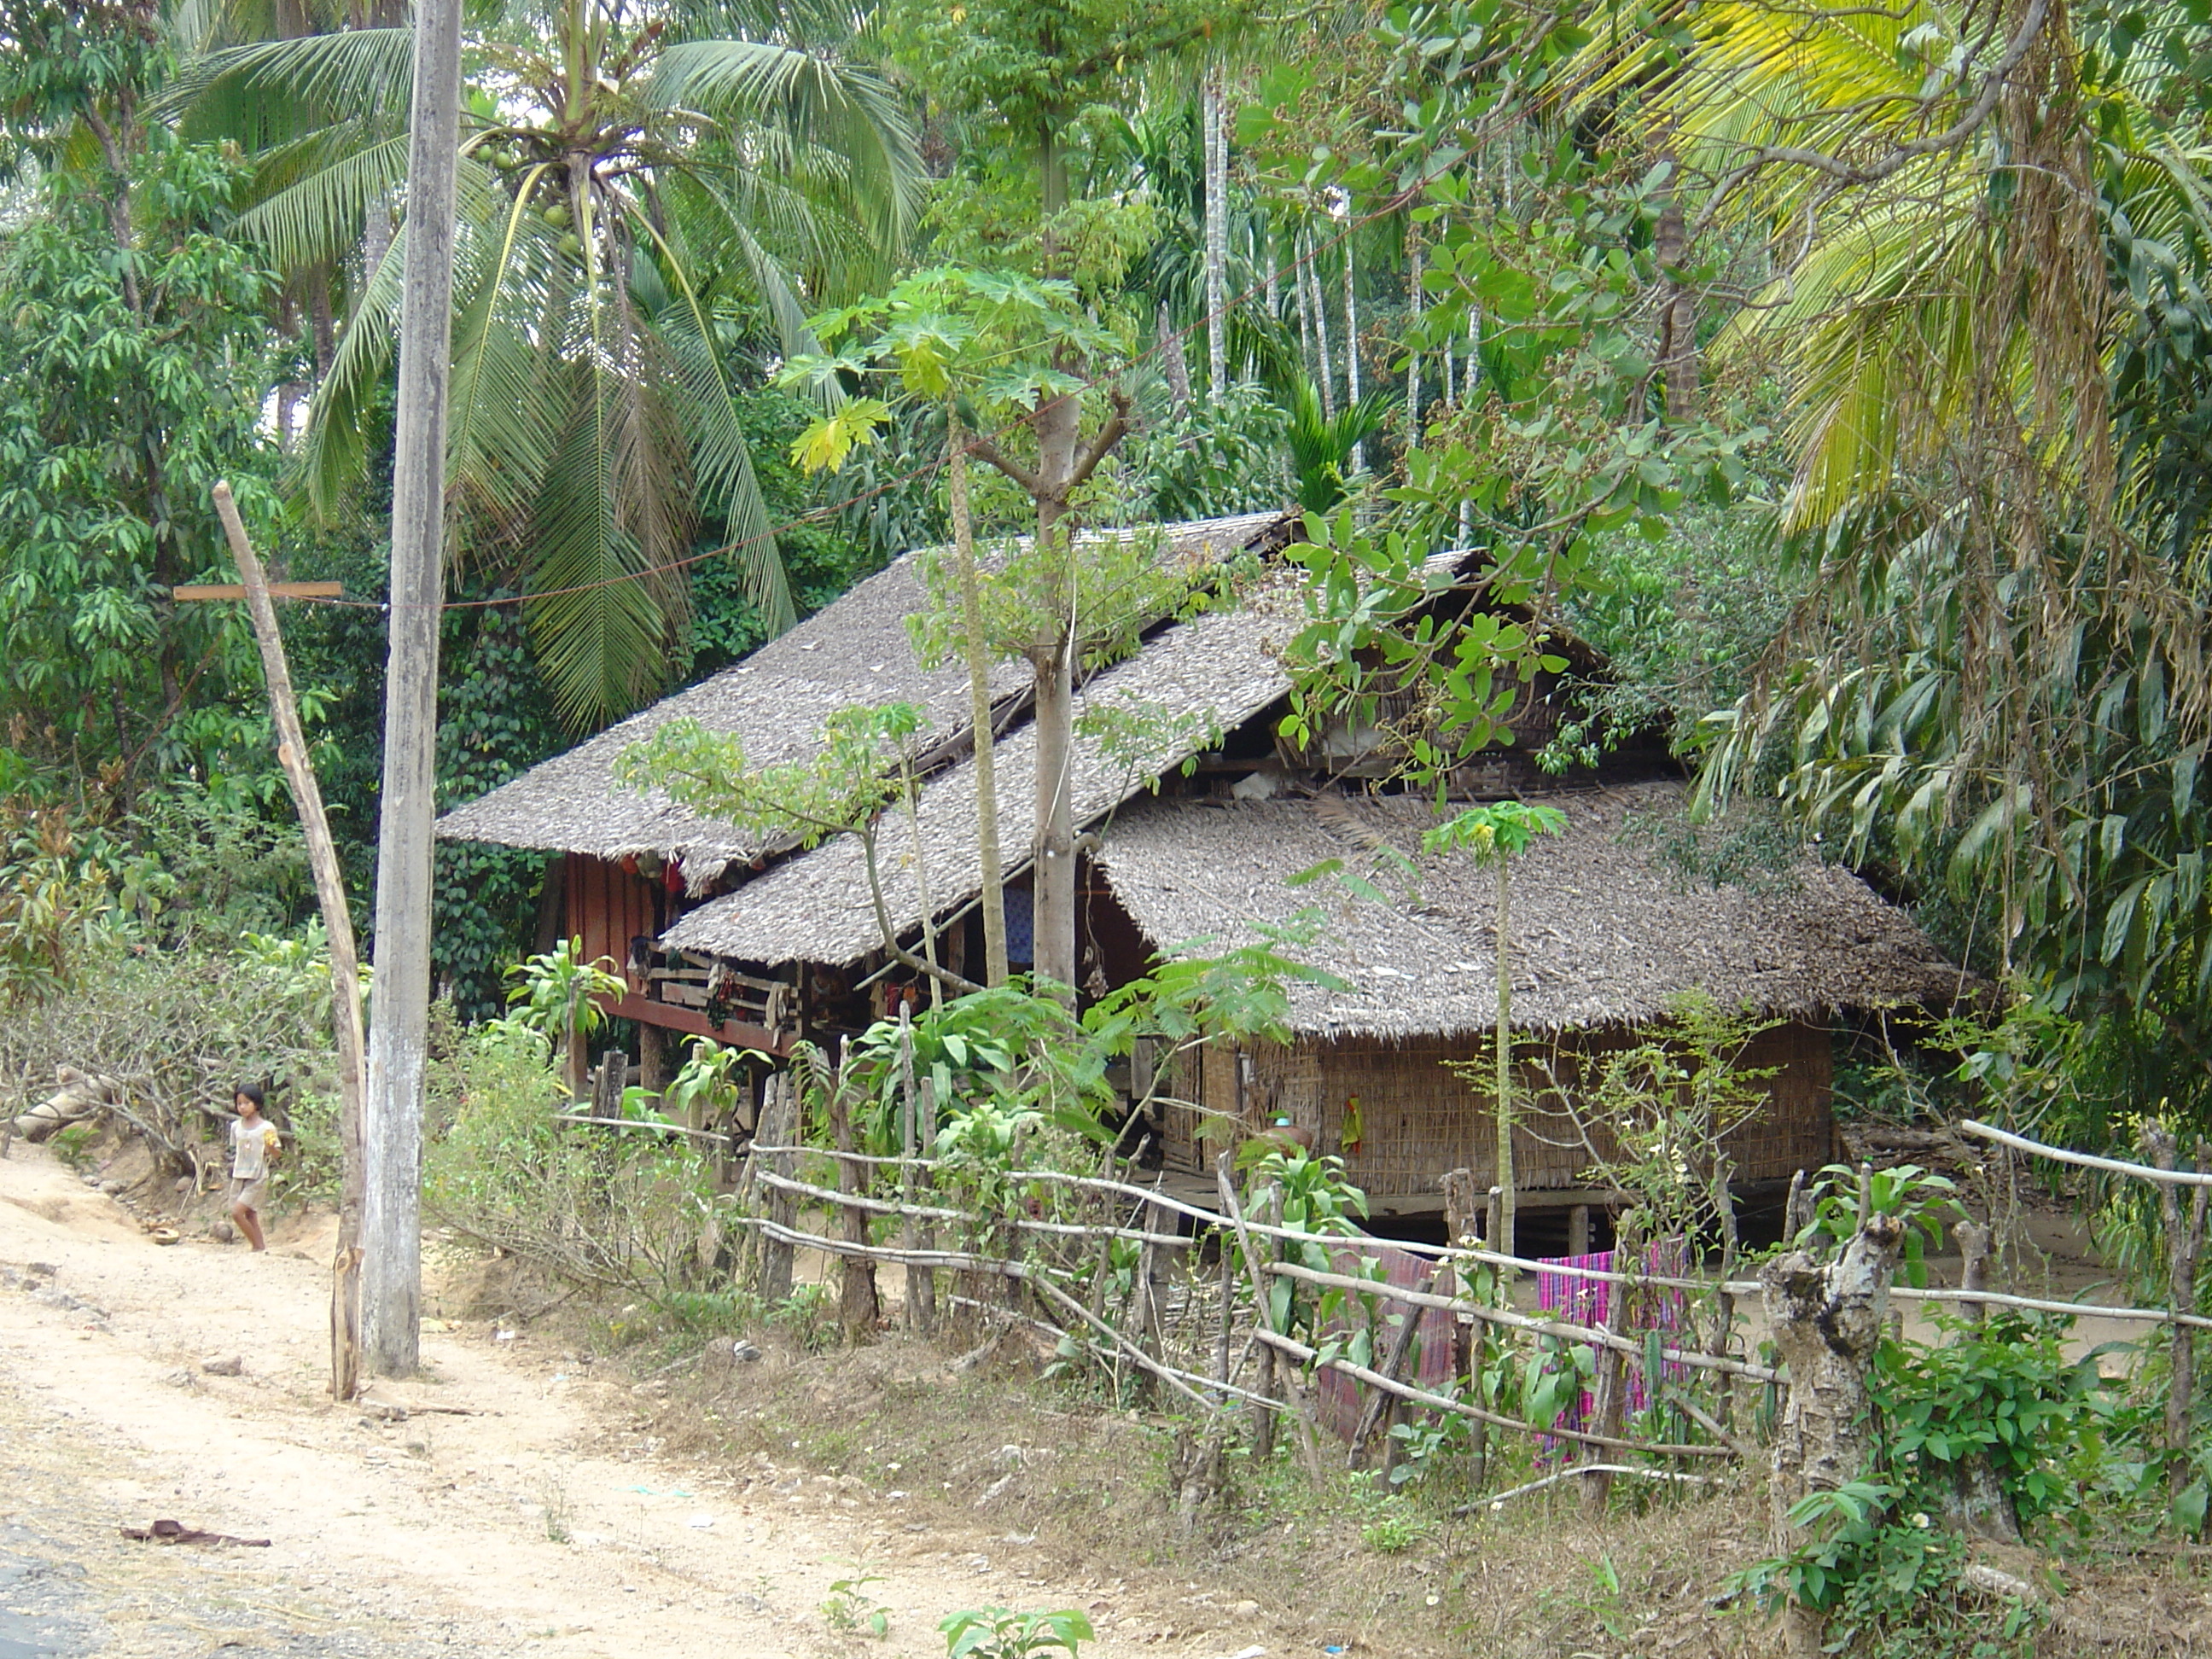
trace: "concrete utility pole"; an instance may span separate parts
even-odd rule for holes
[[[437,674],[445,535],[445,455],[460,92],[461,0],[417,0],[403,295],[400,321],[383,782],[380,807],[362,1223],[362,1312],[367,1366],[373,1374],[407,1376],[417,1369],[420,1306],[420,1141],[429,992]]]

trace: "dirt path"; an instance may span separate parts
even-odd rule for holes
[[[266,1255],[196,1243],[156,1247],[115,1203],[32,1147],[0,1162],[0,1659],[58,1656],[509,1654],[779,1659],[860,1651],[915,1659],[943,1653],[937,1620],[964,1606],[1087,1607],[1103,1633],[1085,1659],[1171,1654],[1225,1659],[1249,1644],[1218,1632],[1194,1641],[1139,1615],[1113,1566],[1085,1583],[1025,1574],[1024,1538],[979,1555],[903,1518],[899,1494],[766,1466],[719,1471],[665,1463],[636,1429],[630,1394],[575,1361],[476,1323],[426,1330],[424,1378],[379,1392],[415,1408],[401,1421],[331,1406],[324,1392],[326,1233],[281,1231]],[[890,1614],[886,1641],[833,1634],[822,1604],[858,1564],[882,1577],[865,1592]],[[272,1543],[266,1550],[126,1542],[118,1529],[157,1519]],[[209,1375],[204,1359],[235,1355],[243,1375]]]

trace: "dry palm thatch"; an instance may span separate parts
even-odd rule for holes
[[[1290,682],[1267,646],[1294,630],[1295,584],[1279,579],[1234,609],[1213,612],[1158,635],[1138,656],[1098,674],[1079,695],[1072,781],[1075,821],[1091,825],[1143,790],[1155,779],[1285,695]],[[689,914],[663,937],[665,946],[772,965],[795,961],[843,964],[882,948],[860,839],[844,836]],[[974,764],[967,759],[925,786],[919,802],[920,857],[905,814],[887,814],[878,832],[877,850],[886,908],[897,932],[910,935],[923,921],[920,877],[926,874],[933,903],[941,911],[958,911],[980,891]],[[1036,749],[1033,728],[1024,727],[999,744],[996,757],[1001,839],[1007,847],[1027,845],[1033,828]],[[1128,746],[1105,740],[1086,716],[1129,714],[1136,741]]]
[[[731,863],[746,863],[775,848],[760,838],[706,821],[658,793],[641,793],[618,787],[611,775],[617,757],[672,720],[695,719],[713,732],[738,733],[752,763],[763,767],[812,754],[824,720],[840,708],[907,700],[926,709],[933,738],[948,743],[967,727],[968,688],[965,667],[957,661],[926,670],[915,657],[906,619],[929,604],[915,556],[907,556],[733,666],[628,719],[441,819],[441,837],[617,859],[646,852],[679,860],[694,894],[705,890]],[[1170,556],[1218,556],[1243,549],[1277,521],[1278,514],[1260,514],[1165,526]],[[993,694],[1002,707],[1027,686],[1027,668],[1006,664],[993,674]],[[1001,786],[1003,798],[1027,811],[1027,796]]]
[[[1314,910],[1322,930],[1300,954],[1349,987],[1292,986],[1292,1027],[1303,1035],[1392,1039],[1479,1035],[1493,1018],[1495,880],[1463,856],[1421,854],[1421,836],[1435,816],[1419,799],[1316,799],[1258,803],[1164,799],[1136,805],[1116,818],[1099,855],[1108,884],[1150,942],[1163,951],[1204,939],[1209,949],[1247,942]],[[1640,1024],[1664,1016],[1671,999],[1694,989],[1765,1015],[1804,1016],[1952,998],[1962,978],[1909,920],[1850,873],[1808,860],[1784,881],[1754,889],[1690,879],[1662,863],[1630,821],[1679,811],[1683,787],[1664,781],[1554,797],[1571,821],[1565,834],[1540,839],[1512,866],[1514,1023],[1537,1030]],[[1324,879],[1292,886],[1291,878],[1332,860],[1364,874],[1392,901],[1384,904]]]

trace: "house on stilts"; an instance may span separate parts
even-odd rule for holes
[[[1494,994],[1493,879],[1463,859],[1421,854],[1431,805],[1379,783],[1395,763],[1372,732],[1326,732],[1301,751],[1278,735],[1290,685],[1277,653],[1301,623],[1298,580],[1263,563],[1236,601],[1155,629],[1135,654],[1091,676],[1077,694],[1078,715],[1121,708],[1144,718],[1152,750],[1133,757],[1079,735],[1072,781],[1081,841],[1079,989],[1092,997],[1139,976],[1155,955],[1201,940],[1240,945],[1319,908],[1309,958],[1336,982],[1293,985],[1288,1043],[1219,1042],[1184,1072],[1158,1125],[1170,1179],[1205,1170],[1209,1125],[1257,1129],[1284,1113],[1345,1162],[1379,1215],[1411,1222],[1441,1212],[1441,1176],[1463,1167],[1486,1185],[1494,1137],[1487,1097],[1444,1066],[1487,1050]],[[647,1086],[664,1079],[684,1034],[707,1035],[782,1056],[798,1039],[855,1032],[896,1005],[907,972],[885,953],[861,848],[848,836],[804,852],[760,842],[612,782],[617,757],[678,717],[740,733],[757,763],[802,756],[836,708],[906,700],[925,708],[931,733],[915,824],[892,812],[878,830],[883,901],[906,945],[921,938],[925,883],[941,951],[956,969],[981,961],[975,786],[964,670],[921,666],[903,621],[925,599],[911,559],[902,559],[751,656],[446,816],[441,836],[543,849],[553,857],[562,932],[624,966],[629,990],[610,1012],[638,1022]],[[1556,1059],[1625,1046],[1691,991],[1770,1021],[1743,1063],[1772,1072],[1764,1107],[1731,1133],[1736,1182],[1753,1189],[1830,1161],[1833,1036],[1841,1024],[1881,1009],[1948,1000],[1961,978],[1906,916],[1850,873],[1809,860],[1750,887],[1692,880],[1657,853],[1649,827],[1680,817],[1686,785],[1659,743],[1553,777],[1529,760],[1565,714],[1569,685],[1539,676],[1510,719],[1519,744],[1483,754],[1453,776],[1455,798],[1546,799],[1569,821],[1514,864],[1513,1021]],[[994,675],[997,781],[1012,957],[1024,959],[1035,753],[1021,666]],[[1596,1204],[1581,1125],[1540,1103],[1516,1131],[1524,1226]],[[1165,527],[1162,555],[1207,560],[1279,550],[1292,524],[1265,516]],[[1331,860],[1368,861],[1383,848],[1403,880],[1390,903],[1292,879]]]

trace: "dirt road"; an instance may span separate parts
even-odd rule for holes
[[[485,1325],[435,1322],[424,1338],[425,1376],[379,1395],[412,1409],[394,1421],[325,1396],[326,1232],[280,1231],[266,1255],[194,1243],[157,1247],[122,1209],[36,1149],[20,1146],[0,1165],[0,1659],[52,1656],[509,1654],[781,1659],[862,1651],[916,1659],[944,1652],[936,1622],[960,1607],[1088,1607],[1103,1633],[1085,1659],[1171,1654],[1224,1659],[1248,1644],[1215,1632],[1193,1641],[1141,1616],[1111,1567],[1088,1583],[1024,1573],[1024,1538],[980,1553],[972,1538],[956,1549],[902,1515],[902,1496],[765,1464],[721,1471],[666,1464],[636,1427],[629,1391],[580,1364]],[[863,1593],[890,1621],[883,1641],[835,1632],[823,1604],[860,1567],[881,1577]],[[118,1530],[161,1518],[269,1544],[268,1548],[131,1543]],[[240,1359],[238,1376],[210,1374],[205,1360]]]

